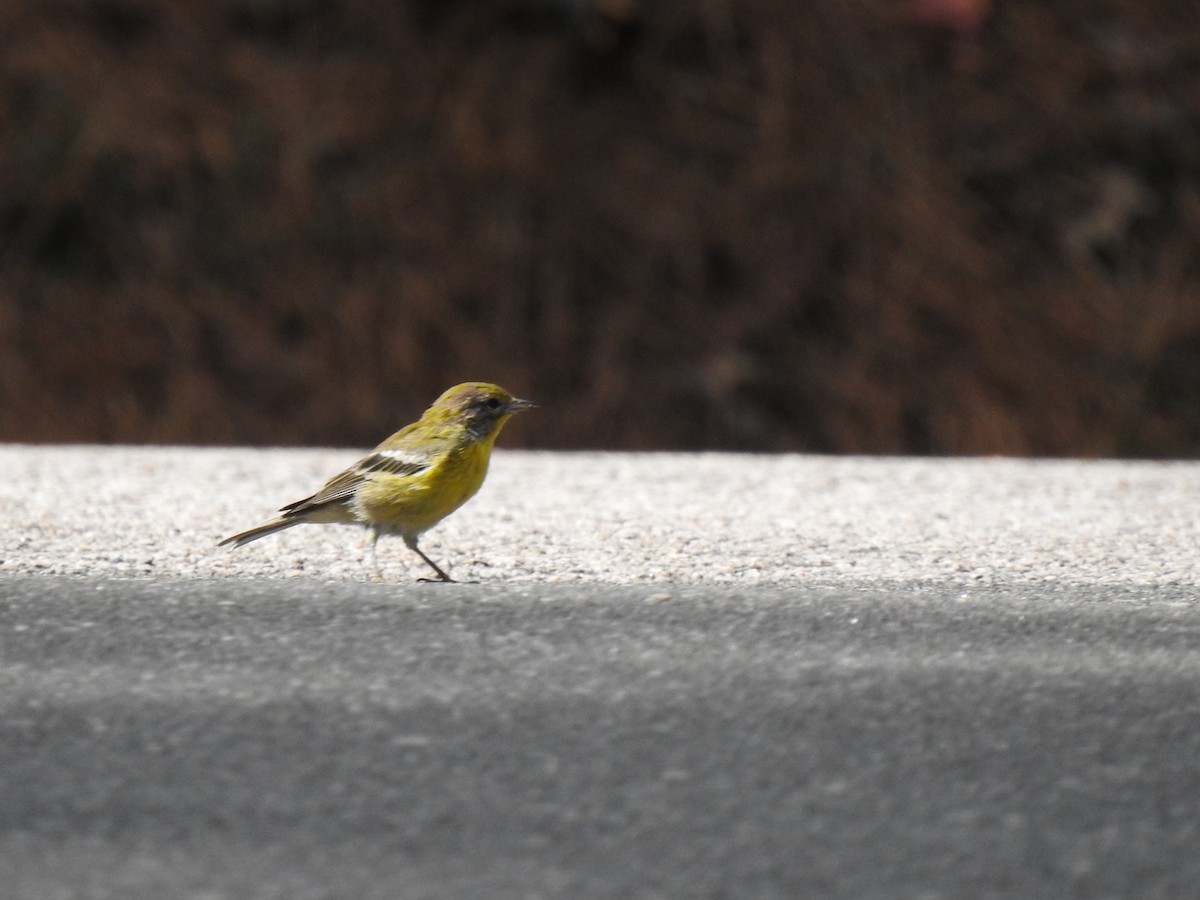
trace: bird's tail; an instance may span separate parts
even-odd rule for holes
[[[279,517],[237,534],[225,538],[219,542],[218,546],[230,545],[234,547],[238,547],[279,531],[287,529],[304,521],[300,518],[291,518]]]

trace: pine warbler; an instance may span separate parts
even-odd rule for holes
[[[372,530],[371,549],[374,579],[381,579],[375,546],[381,534],[396,534],[436,573],[438,582],[454,581],[418,547],[418,537],[468,501],[479,489],[485,477],[492,447],[505,422],[513,413],[534,407],[529,401],[517,399],[496,384],[464,383],[446,390],[417,421],[394,433],[360,461],[331,479],[313,495],[282,507],[279,517],[220,541],[220,545],[239,546],[302,523],[335,523],[364,525]]]

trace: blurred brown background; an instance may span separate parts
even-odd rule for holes
[[[506,434],[506,446],[1171,456],[1200,453],[1200,17],[1188,0],[31,0],[0,5],[0,440],[370,445],[416,414],[447,385],[463,379],[496,380],[544,407]]]

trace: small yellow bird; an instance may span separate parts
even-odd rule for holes
[[[418,420],[393,434],[357,463],[331,479],[313,495],[282,507],[279,517],[222,540],[219,545],[239,546],[302,523],[335,523],[364,525],[372,530],[371,549],[375,580],[381,579],[375,546],[381,534],[397,534],[438,576],[420,581],[454,581],[418,547],[418,537],[467,502],[484,482],[493,445],[506,420],[515,413],[535,406],[494,384],[473,382],[456,385],[443,393]]]

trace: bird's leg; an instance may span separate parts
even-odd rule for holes
[[[378,562],[377,553],[377,544],[380,534],[378,528],[372,526],[371,533],[370,547],[372,566],[372,573],[371,577],[372,581],[379,583],[383,582],[383,575]]]
[[[406,537],[404,538],[406,546],[414,552],[437,573],[438,578],[434,579],[430,578],[422,578],[418,581],[425,582],[432,582],[436,581],[449,583],[455,581],[446,573],[423,552],[418,547],[416,537]]]

